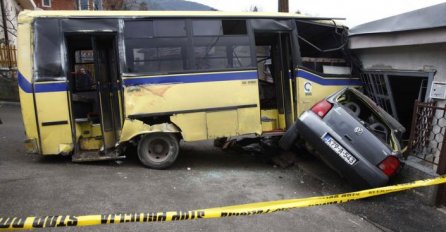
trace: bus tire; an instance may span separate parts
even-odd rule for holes
[[[139,142],[138,145],[137,151],[139,159],[144,166],[154,169],[164,169],[170,167],[174,163],[178,156],[179,152],[179,142],[177,138],[173,134],[169,133],[150,133],[143,136]]]

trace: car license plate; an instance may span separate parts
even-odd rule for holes
[[[344,148],[334,139],[328,134],[325,134],[322,138],[327,145],[346,162],[350,165],[352,165],[356,163],[357,161],[357,159],[352,155]]]

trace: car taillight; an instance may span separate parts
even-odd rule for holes
[[[322,118],[329,112],[333,105],[324,99],[316,104],[311,108],[312,111],[320,117]]]
[[[400,162],[398,158],[394,156],[389,156],[385,158],[378,166],[387,176],[391,176],[395,174],[398,169],[400,165]]]

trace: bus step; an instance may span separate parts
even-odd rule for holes
[[[73,155],[72,157],[72,161],[75,162],[85,162],[98,161],[113,160],[117,160],[126,158],[125,156],[121,155],[117,152],[115,151],[111,151],[104,153],[102,153],[98,151],[79,151],[79,152]]]

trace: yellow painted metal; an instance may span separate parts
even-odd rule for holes
[[[218,138],[223,137],[228,137],[232,136],[237,135],[238,127],[238,118],[236,110],[232,110],[228,111],[212,112],[206,114],[206,118],[208,133],[208,139]]]
[[[262,130],[260,118],[260,108],[258,107],[254,107],[252,108],[242,108],[237,110],[238,118],[238,135],[249,134],[255,134],[260,135],[262,132]]]
[[[72,143],[68,143],[70,144],[59,144],[59,150],[58,154],[62,154],[66,155],[70,153],[73,149],[74,148]]]
[[[101,126],[100,124],[91,124],[90,127],[90,137],[97,137],[102,135]]]
[[[102,137],[97,138],[93,137],[89,138],[80,138],[79,141],[80,146],[81,150],[98,150],[102,147],[103,143]]]
[[[285,129],[286,127],[286,125],[285,114],[279,114],[278,117],[278,123],[279,129]]]
[[[127,115],[147,115],[168,112],[172,112],[171,121],[181,129],[183,140],[188,141],[204,140],[224,136],[232,136],[249,133],[261,134],[261,129],[259,107],[259,93],[257,80],[243,81],[245,80],[237,80],[233,81],[204,82],[192,83],[148,85],[136,86],[127,87],[124,92],[125,104],[125,111]],[[220,108],[224,109],[229,107],[234,109],[232,113],[217,110]],[[196,113],[192,113],[182,114],[181,111],[199,111]],[[234,73],[242,73],[246,71],[231,72]],[[211,112],[206,112],[210,109],[216,109]],[[219,122],[213,120],[218,119],[224,120]],[[198,75],[206,75],[207,73],[195,74]]]
[[[59,144],[65,144],[72,143],[72,138],[69,112],[68,107],[68,103],[67,92],[63,91],[64,92],[52,92],[36,93],[35,98],[40,134],[41,143],[42,149],[41,153],[45,155],[52,155],[59,154]],[[47,122],[53,122],[55,121],[65,121],[68,123],[59,125],[43,126],[42,123]]]
[[[196,141],[205,139],[208,137],[207,133],[206,116],[206,112],[196,112],[198,113],[177,114],[170,117],[171,121],[181,129],[182,134],[184,141]]]
[[[236,80],[234,81],[202,82],[194,83],[170,84],[144,85],[127,87],[124,92],[125,104],[125,111],[127,115],[160,113],[165,112],[177,112],[193,110],[203,110],[221,107],[228,107],[242,105],[259,105],[259,101],[258,84],[257,80],[249,81]],[[205,75],[208,73],[201,73],[195,75]],[[235,73],[242,73],[240,72],[232,72]]]
[[[297,117],[295,114],[295,106],[297,102],[295,100],[294,95],[297,93],[294,93],[293,89],[293,81],[290,77],[289,81],[289,85],[290,91],[289,89],[290,94],[291,110],[291,116],[293,123]],[[291,73],[291,70],[288,70],[289,74]]]
[[[278,110],[276,109],[270,109],[268,110],[261,110],[261,117],[262,131],[272,131],[279,128],[278,123]]]
[[[103,135],[105,142],[105,146],[106,144],[105,148],[110,148],[114,147],[117,141],[114,140],[115,132],[111,131],[105,131]]]
[[[151,125],[146,124],[140,120],[136,120],[126,119],[123,126],[121,136],[119,142],[124,142],[128,141],[136,136],[148,133],[160,132],[173,133],[177,133],[181,131],[174,125],[170,123],[166,123]]]
[[[326,85],[322,85],[312,81],[310,81],[301,77],[296,78],[297,102],[297,115],[299,116],[305,111],[311,108],[315,104],[326,97],[346,87],[344,86]],[[305,93],[304,88],[305,83],[310,83],[312,87],[310,93]],[[325,79],[321,76],[317,75],[312,73],[320,78]],[[349,80],[346,78],[340,78],[338,79]]]
[[[17,44],[19,52],[17,53],[17,57],[18,69],[24,78],[31,84],[33,62],[32,51],[32,32],[30,24],[19,24],[17,32],[18,33]],[[33,97],[32,93],[28,93],[23,90],[19,87],[19,94],[21,106],[22,117],[26,135],[27,139],[35,139],[36,141],[37,151],[39,151],[38,133],[34,108]]]
[[[271,121],[262,121],[262,131],[264,132],[273,131],[277,129],[278,128],[277,124],[277,120],[273,120]]]
[[[228,137],[246,134],[261,134],[262,130],[260,120],[260,109],[256,106],[251,108],[242,108],[235,110],[208,112],[202,112],[182,114],[177,114],[170,117],[171,121],[180,128],[184,141],[196,141],[222,137]]]

